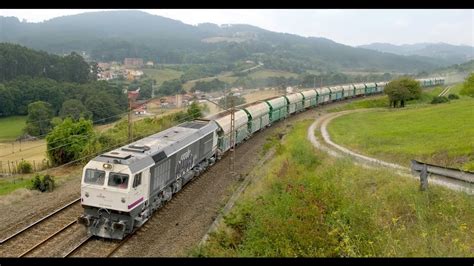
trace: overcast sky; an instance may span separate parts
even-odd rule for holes
[[[354,46],[376,42],[382,42],[396,44],[408,44],[424,42],[443,42],[457,45],[461,44],[474,46],[474,9],[459,10],[455,9],[394,9],[390,10],[376,9],[321,9],[317,10],[311,9],[268,9],[264,10],[252,9],[146,9],[145,12],[170,18],[194,25],[205,22],[209,22],[217,24],[249,24],[273,31],[291,33],[305,36],[324,37],[345,44]],[[98,11],[97,9],[38,9],[34,10],[22,9],[1,9],[0,16],[15,16],[21,20],[25,19],[29,22],[41,22],[55,17],[80,13]]]

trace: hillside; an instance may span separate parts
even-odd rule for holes
[[[424,43],[410,44],[396,45],[385,43],[373,43],[371,44],[358,46],[358,47],[383,52],[407,56],[413,55],[427,57],[439,60],[447,64],[459,64],[474,59],[474,47],[465,45],[454,45],[443,43]]]
[[[20,22],[16,17],[0,17],[2,28],[0,42],[11,42],[57,54],[64,54],[72,51],[85,52],[94,60],[109,61],[114,60],[121,61],[126,57],[139,57],[159,63],[190,64],[219,64],[223,71],[236,62],[243,60],[261,61],[267,68],[298,73],[308,70],[330,71],[351,70],[370,70],[408,72],[428,71],[446,65],[444,62],[422,57],[403,56],[343,45],[324,38],[312,37],[307,38],[292,34],[278,33],[266,30],[253,26],[240,24],[219,26],[214,24],[206,23],[195,26],[139,11],[109,11],[107,12],[93,12],[56,18],[40,23]]]

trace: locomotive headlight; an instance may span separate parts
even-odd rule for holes
[[[113,168],[112,164],[106,163],[104,165],[103,163],[103,168],[109,170],[111,170]]]
[[[89,197],[89,193],[87,192],[85,192],[85,196],[88,197]]]
[[[124,197],[122,197],[121,200],[122,203],[126,203],[124,202],[126,201]]]

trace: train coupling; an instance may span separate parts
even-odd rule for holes
[[[112,229],[115,231],[123,231],[121,232],[125,231],[126,226],[125,221],[122,220],[118,222],[113,222],[112,225]]]
[[[79,224],[82,224],[86,226],[87,227],[89,227],[92,223],[92,217],[89,215],[81,215],[77,220]]]

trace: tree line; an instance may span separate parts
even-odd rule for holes
[[[90,65],[78,54],[74,52],[64,57],[40,51],[33,50],[16,44],[6,43],[0,43],[0,82],[10,81],[16,79],[20,76],[38,77],[47,78],[62,82],[86,83],[97,79],[97,64]]]

